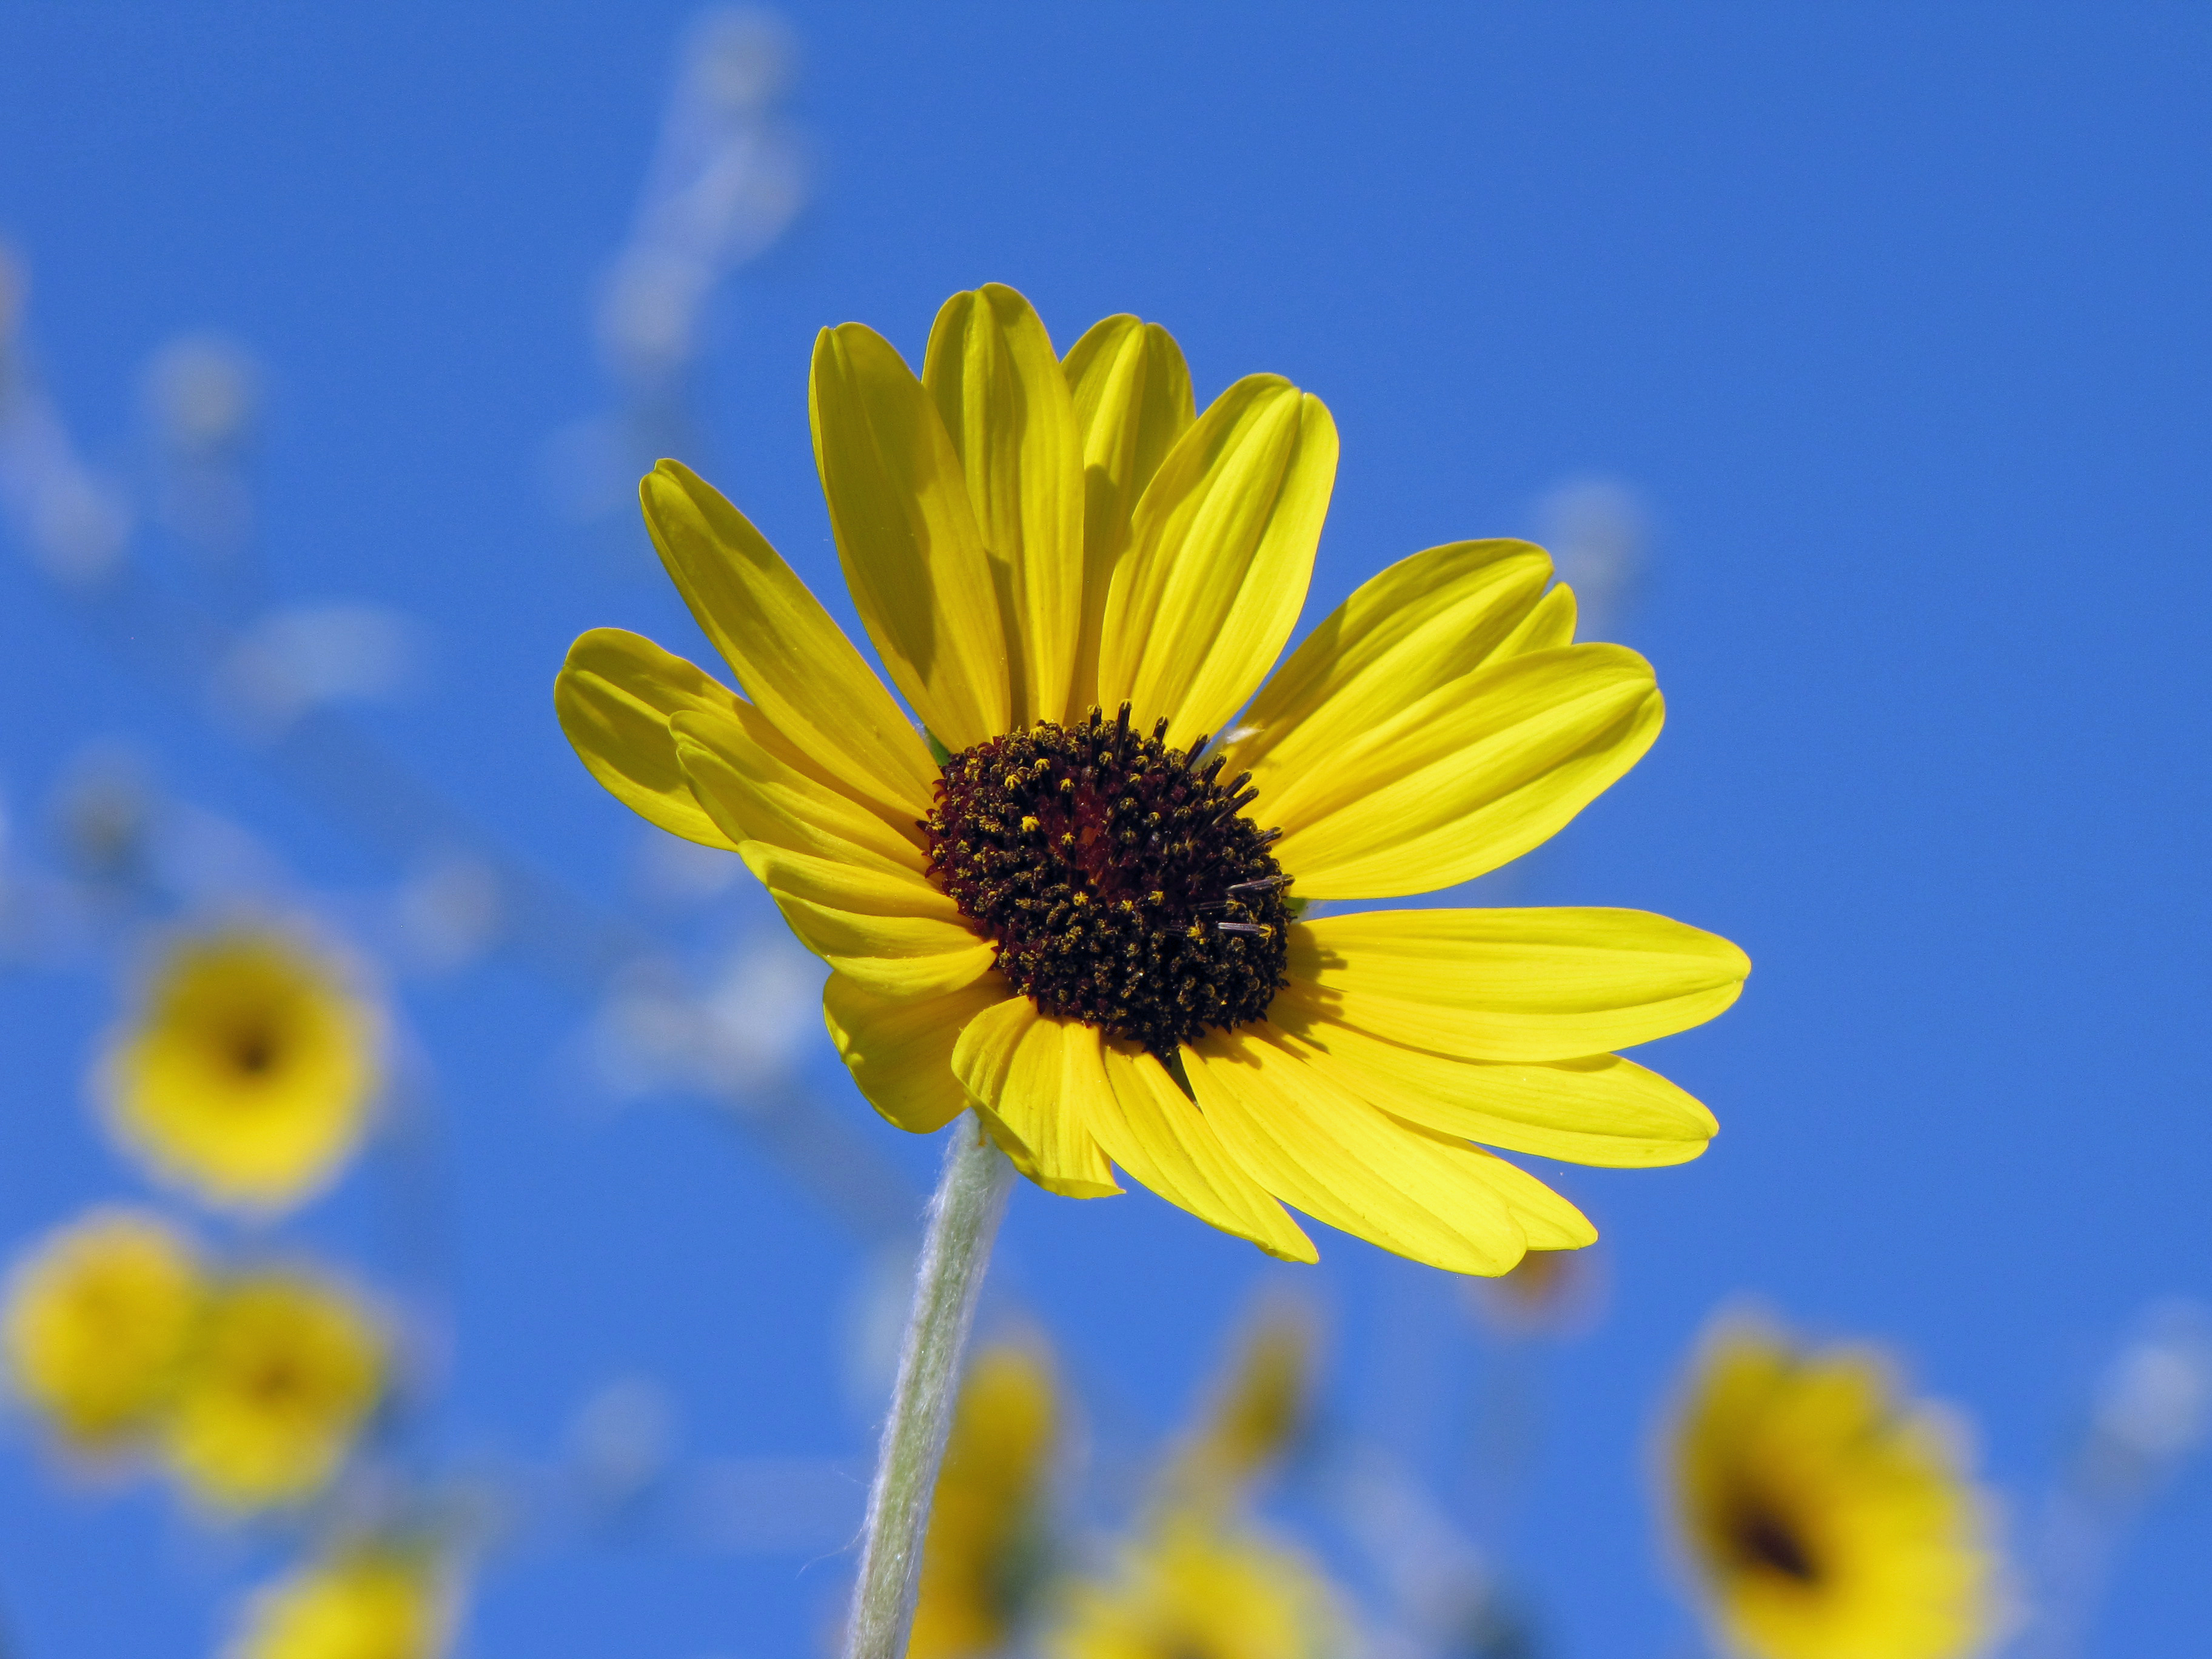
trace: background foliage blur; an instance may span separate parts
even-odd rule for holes
[[[635,474],[673,452],[730,492],[839,606],[804,422],[811,331],[857,316],[914,354],[944,294],[990,278],[1022,287],[1065,344],[1098,314],[1129,308],[1174,327],[1201,385],[1273,368],[1330,402],[1346,449],[1310,617],[1389,558],[1465,534],[1542,539],[1583,597],[1585,628],[1654,658],[1673,717],[1653,756],[1556,844],[1457,900],[1647,905],[1743,941],[1759,972],[1729,1020],[1669,1042],[1664,1063],[1724,1125],[1705,1161],[1656,1176],[1550,1171],[1607,1235],[1556,1283],[1469,1287],[1333,1237],[1316,1271],[1286,1271],[1141,1195],[1082,1206],[1018,1195],[985,1320],[1012,1440],[970,1447],[969,1573],[1011,1630],[1066,1566],[1071,1651],[1109,1654],[1126,1609],[1198,1587],[1209,1607],[1323,1595],[1293,1622],[1406,1655],[1698,1651],[1651,1500],[1648,1437],[1712,1310],[1750,1291],[1820,1335],[1878,1337],[1972,1421],[2023,1596],[2013,1640],[2036,1655],[2174,1648],[2205,1630],[2192,1576],[2212,1539],[2212,1485],[2189,1457],[2207,1412],[2203,1085],[2186,1044],[2206,993],[2203,215],[2208,26],[2180,9],[1802,16],[1517,8],[1352,21],[1291,12],[727,11],[400,8],[360,15],[19,5],[0,21],[0,1231],[20,1255],[101,1206],[166,1217],[214,1285],[280,1267],[362,1302],[380,1358],[346,1473],[306,1507],[218,1520],[165,1482],[64,1450],[21,1383],[0,1474],[0,1616],[12,1652],[216,1652],[240,1618],[309,1620],[331,1583],[465,1615],[465,1652],[805,1652],[835,1626],[931,1149],[877,1124],[820,1036],[814,969],[732,861],[640,830],[567,753],[546,691],[569,636],[602,622],[689,638],[635,518]],[[180,935],[250,922],[327,951],[382,1031],[363,1138],[330,1140],[335,1184],[243,1213],[123,1133],[98,1068]]]

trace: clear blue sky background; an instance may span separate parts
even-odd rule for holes
[[[1205,397],[1251,369],[1285,373],[1334,410],[1344,454],[1308,621],[1384,562],[1460,536],[1535,532],[1533,502],[1565,477],[1626,479],[1650,510],[1650,569],[1626,637],[1656,663],[1670,720],[1652,755],[1530,867],[1528,900],[1652,908],[1742,941],[1758,969],[1736,1012],[1648,1055],[1715,1106],[1724,1132],[1704,1162],[1674,1172],[1558,1174],[1605,1231],[1613,1310],[1596,1334],[1546,1363],[1550,1437],[1510,1551],[1559,1656],[1678,1655],[1687,1630],[1653,1551],[1640,1450],[1653,1406],[1710,1309],[1747,1290],[1822,1329],[1883,1336],[1980,1424],[1985,1468],[2019,1511],[2029,1509],[2100,1360],[2148,1297],[2212,1292],[2206,1087],[2208,552],[2206,14],[2185,6],[1343,8],[797,7],[816,195],[798,228],[715,307],[699,468],[731,491],[825,596],[837,583],[805,428],[805,363],[817,325],[866,319],[915,359],[944,295],[990,278],[1022,287],[1064,344],[1097,315],[1132,309],[1176,331]],[[271,372],[262,511],[279,590],[404,607],[436,641],[431,688],[374,725],[475,816],[579,887],[619,889],[637,827],[579,768],[552,722],[548,683],[570,637],[605,623],[704,650],[629,526],[602,545],[556,518],[540,483],[550,435],[608,399],[587,332],[593,283],[627,231],[685,9],[682,6],[0,6],[0,230],[32,263],[41,370],[93,454],[126,454],[139,365],[170,335],[213,326],[252,344]],[[641,1369],[672,1390],[697,1455],[864,1454],[867,1426],[844,1402],[834,1318],[864,1266],[853,1239],[704,1110],[582,1111],[556,1074],[582,1008],[496,963],[408,994],[447,1125],[456,1346],[428,1444],[477,1459],[544,1460],[590,1389]],[[1120,1433],[1170,1429],[1264,1264],[1144,1195],[1085,1206],[1018,1193],[1002,1266]],[[321,887],[364,889],[394,873],[111,659],[15,557],[0,565],[0,772],[20,824],[90,736],[135,740],[173,787],[249,823]],[[697,1659],[806,1651],[836,1598],[842,1562],[551,1540],[495,1559],[478,1589],[471,1652]],[[206,1652],[216,1596],[276,1558],[199,1539],[154,1495],[62,1495],[21,1438],[0,1452],[0,1599],[27,1659]],[[1332,1412],[1382,1435],[1450,1490],[1479,1348],[1448,1282],[1331,1234],[1314,1284],[1333,1313]],[[115,994],[91,969],[0,978],[0,1234],[21,1239],[131,1180],[82,1120],[78,1073]],[[2183,1652],[2203,1643],[2212,1486],[2200,1468],[2172,1492],[2119,1569],[2099,1652]],[[383,1275],[366,1199],[347,1193],[307,1228]],[[921,1184],[933,1158],[834,1091],[836,1110]]]

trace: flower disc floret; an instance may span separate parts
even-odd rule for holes
[[[1095,708],[1085,722],[1067,726],[1049,720],[973,746],[945,762],[927,819],[931,876],[996,948],[998,969],[1046,1014],[1077,1019],[1164,1055],[1206,1032],[1260,1019],[1287,979],[1288,879],[1267,849],[1277,832],[1261,830],[1242,812],[1255,797],[1243,775],[1221,782],[1222,757],[1196,765],[1205,741],[1169,749],[1163,720],[1150,736],[1131,730],[1127,704],[1109,724]]]

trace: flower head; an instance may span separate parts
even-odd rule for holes
[[[1111,1575],[1072,1586],[1065,1594],[1062,1616],[1048,1632],[1042,1649],[1052,1659],[1322,1659],[1350,1650],[1336,1596],[1315,1563],[1248,1528],[1194,1516],[1172,1514],[1123,1551]]]
[[[111,1121],[119,1138],[160,1176],[213,1204],[249,1210],[282,1210],[310,1197],[333,1176],[362,1134],[379,1082],[378,1021],[331,962],[275,931],[227,930],[190,938],[177,945],[158,968],[139,1013],[111,1042],[100,1074]]]
[[[173,1470],[192,1492],[216,1510],[241,1511],[297,1501],[320,1491],[343,1464],[383,1391],[388,1367],[386,1340],[377,1321],[353,1294],[318,1275],[291,1268],[265,1268],[242,1273],[223,1284],[210,1304],[168,1425],[167,1452]]]
[[[198,1255],[189,1241],[155,1215],[117,1208],[95,1212],[48,1237],[16,1270],[6,1297],[5,1337],[8,1366],[15,1388],[72,1449],[108,1451],[146,1431],[170,1400],[204,1301],[205,1286]]]
[[[366,1547],[348,1551],[270,1585],[252,1598],[225,1654],[226,1659],[434,1659],[446,1650],[451,1624],[450,1597],[435,1562],[420,1550]]]
[[[968,1368],[935,1492],[922,1560],[920,1597],[907,1652],[909,1659],[952,1659],[995,1651],[1008,1640],[1038,1588],[1043,1572],[1042,1491],[1058,1428],[1057,1389],[1048,1359],[1030,1345],[1010,1341],[981,1348]]]
[[[587,766],[614,794],[672,833],[740,853],[802,940],[830,964],[824,1015],[861,1091],[893,1123],[928,1133],[971,1107],[1024,1175],[1068,1196],[1117,1193],[1115,1167],[1212,1224],[1293,1260],[1316,1254],[1283,1203],[1416,1259],[1478,1274],[1596,1236],[1574,1206],[1486,1146],[1590,1164],[1651,1166],[1695,1157],[1716,1127],[1700,1103],[1612,1050],[1696,1025],[1734,1000],[1748,963],[1726,940],[1641,911],[1412,909],[1302,920],[1304,902],[1425,893],[1467,880],[1534,848],[1629,768],[1656,736],[1662,708],[1648,664],[1620,647],[1572,643],[1575,605],[1540,550],[1516,541],[1458,542],[1409,557],[1362,586],[1271,675],[1303,605],[1338,455],[1328,410],[1277,376],[1247,376],[1198,413],[1181,351],[1158,325],[1109,317],[1060,356],[1026,300],[994,284],[945,303],[919,376],[872,331],[848,323],[819,337],[810,390],[816,453],[843,571],[870,641],[922,732],[752,524],[684,467],[665,461],[641,485],[646,519],[665,563],[745,695],[630,633],[600,629],[578,640],[556,685],[562,723]]]
[[[1956,1659],[1979,1648],[1992,1634],[1995,1565],[1980,1502],[1939,1415],[1902,1401],[1880,1356],[1858,1349],[1806,1354],[1765,1328],[1739,1321],[1720,1327],[1709,1340],[1670,1435],[1667,1470],[1680,1539],[1717,1632],[1731,1650],[1759,1659]]]

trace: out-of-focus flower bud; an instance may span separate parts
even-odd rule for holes
[[[2110,1363],[2094,1398],[2078,1475],[2093,1492],[2128,1499],[2147,1493],[2203,1444],[2212,1427],[2212,1312],[2195,1302],[2175,1300],[2155,1305],[2146,1314],[2137,1333]]]
[[[759,111],[780,98],[787,89],[795,65],[798,45],[788,24],[775,12],[748,5],[711,8],[696,20],[688,51],[687,75],[700,97],[733,114]]]
[[[228,556],[245,545],[252,528],[253,502],[243,468],[258,428],[261,399],[261,374],[257,362],[243,347],[216,335],[179,337],[154,354],[143,377],[143,397],[157,465],[156,516],[185,539],[210,552]]]
[[[677,1423],[674,1406],[665,1389],[650,1376],[634,1376],[617,1379],[595,1392],[577,1412],[568,1434],[570,1462],[586,1502],[601,1514],[611,1514],[635,1504],[666,1474],[675,1443]]]
[[[104,888],[135,887],[148,878],[154,859],[152,842],[158,799],[141,759],[128,750],[94,744],[76,757],[52,799],[51,811],[64,856],[73,872]]]
[[[1494,1279],[1469,1279],[1464,1292],[1480,1318],[1496,1335],[1512,1340],[1578,1335],[1595,1324],[1602,1310],[1605,1291],[1603,1259],[1590,1249],[1569,1251],[1531,1251],[1510,1272]]]
[[[269,613],[252,626],[218,666],[213,689],[219,710],[250,735],[266,739],[280,736],[301,717],[319,706],[340,702],[388,702],[401,697],[418,684],[423,653],[419,625],[401,611],[369,605],[336,604],[289,608]]]
[[[687,43],[630,243],[616,259],[602,293],[598,316],[599,343],[611,369],[647,388],[669,381],[697,354],[702,308],[720,279],[763,251],[781,235],[805,199],[805,169],[797,142],[778,120],[775,107],[790,80],[796,49],[788,27],[772,14],[749,8],[717,8],[701,16]]]
[[[1578,611],[1577,635],[1584,639],[1610,639],[1622,624],[1642,567],[1647,535],[1647,516],[1638,494],[1623,482],[1608,478],[1588,478],[1566,481],[1547,492],[1536,507],[1540,538],[1553,556],[1557,578],[1574,590]]]
[[[33,555],[52,577],[71,586],[94,586],[112,575],[121,567],[131,535],[131,516],[118,490],[72,461],[35,475],[28,490],[27,530]]]
[[[506,892],[499,872],[482,860],[460,853],[434,860],[412,872],[398,889],[394,899],[394,915],[399,948],[414,966],[433,973],[453,972],[478,959],[498,941],[506,917]]]
[[[639,963],[622,976],[600,1011],[593,1030],[593,1056],[602,1085],[618,1097],[634,1097],[663,1088],[685,1090],[736,1102],[787,1078],[804,1045],[817,1037],[823,969],[818,960],[781,934],[751,936],[719,965],[704,987],[695,988],[671,963]]]
[[[191,335],[175,339],[160,349],[148,364],[143,387],[147,408],[162,448],[195,462],[232,453],[252,439],[261,404],[261,374],[257,362],[243,347],[216,335]]]

